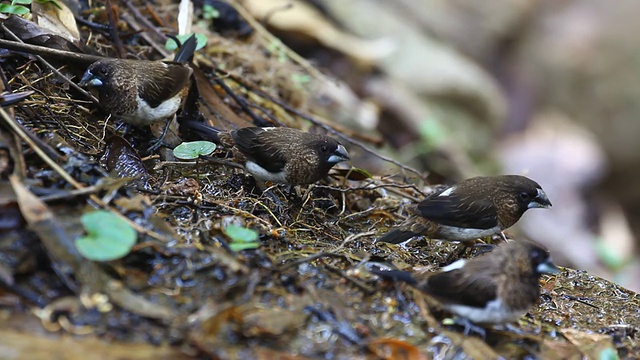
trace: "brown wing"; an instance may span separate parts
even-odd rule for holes
[[[142,73],[146,75],[139,82],[138,89],[138,93],[140,97],[147,101],[150,106],[154,108],[160,105],[162,102],[171,98],[178,94],[186,85],[192,73],[192,69],[186,65],[170,62],[156,62],[138,61],[137,66],[144,66]]]
[[[443,272],[428,276],[418,287],[425,292],[448,304],[457,304],[480,308],[485,306],[490,301],[495,300],[498,290],[495,279],[492,275],[486,273],[457,269],[446,272]]]
[[[445,189],[430,196],[419,203],[416,210],[417,214],[425,218],[443,225],[467,228],[489,229],[498,225],[497,210],[492,200],[488,197],[474,193],[470,194],[453,192],[447,196],[440,196],[443,192],[449,189]]]
[[[258,127],[248,127],[235,130],[231,132],[237,148],[248,158],[267,170],[274,173],[280,172],[284,169],[287,159],[287,154],[283,149],[287,146],[282,142],[292,140],[282,134],[285,133],[278,128],[270,128],[266,129]]]

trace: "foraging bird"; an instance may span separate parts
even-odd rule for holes
[[[528,209],[535,208],[550,208],[551,203],[539,184],[532,180],[523,176],[515,175],[502,175],[502,176],[470,178],[450,187],[442,189],[424,199],[411,210],[413,214],[398,227],[382,236],[378,241],[398,244],[408,240],[415,236],[423,235],[429,238],[454,241],[468,241],[499,233],[515,224]]]
[[[196,48],[196,40],[194,35],[183,43],[172,62],[162,61],[111,59],[100,60],[90,65],[82,77],[80,85],[96,89],[101,106],[110,113],[121,118],[126,122],[135,126],[147,125],[165,120],[176,113],[180,106],[183,98],[188,91],[187,84],[193,71],[187,63],[192,57]]]
[[[539,280],[542,274],[556,274],[560,271],[553,263],[547,250],[532,241],[512,241],[498,246],[492,251],[469,260],[461,259],[443,268],[437,273],[414,274],[397,270],[386,270],[374,267],[370,268],[371,272],[384,278],[407,283],[438,300],[445,309],[467,321],[477,324],[502,324],[514,321],[521,317],[537,302],[540,292]],[[472,324],[462,322],[467,329],[474,328]]]
[[[223,145],[231,150],[236,161],[243,165],[245,169],[259,181],[268,181],[293,185],[310,184],[318,181],[325,177],[333,166],[341,162],[349,160],[349,155],[345,147],[333,138],[325,135],[311,133],[292,128],[282,127],[247,127],[229,131],[221,131],[213,127],[198,121],[186,121],[181,126],[181,131],[195,133],[202,139],[212,141]]]

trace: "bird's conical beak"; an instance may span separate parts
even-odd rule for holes
[[[560,272],[560,269],[550,260],[552,259],[547,259],[547,261],[541,263],[536,267],[536,271],[541,274],[556,274]]]
[[[537,189],[537,196],[529,203],[528,208],[548,208],[552,206],[552,205],[545,192],[541,189]]]
[[[327,159],[329,163],[334,165],[344,161],[346,161],[350,159],[349,155],[346,149],[343,145],[338,145],[338,146],[331,156]]]
[[[94,87],[102,86],[103,82],[92,74],[91,71],[87,70],[83,75],[79,84],[81,86],[85,87],[89,86]]]

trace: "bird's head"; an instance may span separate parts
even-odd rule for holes
[[[113,66],[114,62],[110,61],[98,61],[89,66],[83,75],[80,82],[80,86],[87,87],[92,87],[96,88],[105,86],[110,82],[113,77],[115,70]]]
[[[526,240],[520,240],[508,245],[512,248],[513,253],[511,255],[519,264],[521,273],[527,275],[537,278],[544,274],[556,274],[560,272],[557,266],[552,261],[549,252],[539,244]]]
[[[350,158],[346,148],[342,145],[336,140],[332,138],[325,138],[320,140],[315,144],[315,148],[321,160],[321,162],[331,167],[341,162],[348,161]]]
[[[514,203],[522,214],[528,209],[535,208],[550,208],[552,205],[546,194],[540,185],[536,182],[526,177],[517,175],[506,175],[499,177],[497,184],[498,188],[508,197],[509,202]]]

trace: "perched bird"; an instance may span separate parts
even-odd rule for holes
[[[196,121],[187,121],[181,125],[181,132],[195,133],[202,139],[219,143],[231,150],[236,161],[242,165],[252,175],[259,181],[268,181],[293,185],[310,184],[318,181],[325,177],[333,166],[341,162],[349,160],[349,155],[345,147],[336,140],[328,136],[306,132],[296,129],[284,127],[249,127],[228,131],[221,131],[204,123]]]
[[[513,175],[503,175],[492,177],[476,177],[465,180],[457,184],[439,191],[427,197],[410,210],[413,214],[398,227],[379,238],[378,241],[397,244],[406,241],[415,236],[423,235],[429,238],[454,241],[468,241],[499,233],[515,224],[528,209],[550,207],[551,203],[539,184],[532,180],[523,176]]]
[[[371,272],[384,278],[405,282],[438,300],[446,310],[462,318],[467,331],[474,326],[466,321],[477,324],[502,324],[514,321],[523,315],[537,302],[540,293],[539,280],[542,274],[555,274],[560,271],[553,263],[547,250],[532,241],[512,241],[495,247],[494,250],[469,260],[461,259],[443,268],[439,272],[414,275],[405,271],[393,270],[385,270],[378,267],[369,267]]]
[[[193,71],[187,63],[194,53],[196,48],[196,39],[194,35],[183,43],[172,62],[160,61],[113,59],[100,60],[90,65],[82,77],[80,85],[96,89],[101,106],[110,113],[121,118],[126,122],[135,126],[149,125],[153,123],[162,121],[175,114],[179,108],[182,100],[188,90],[187,84]]]

